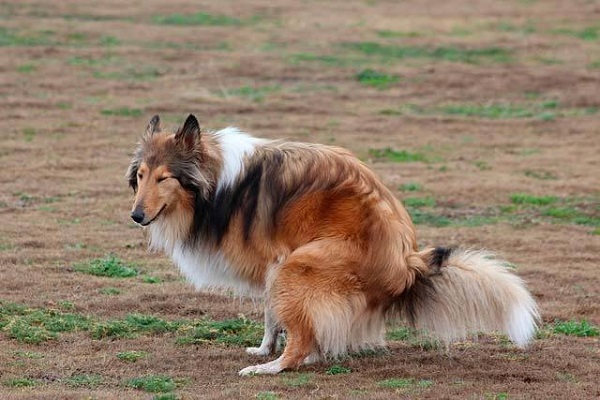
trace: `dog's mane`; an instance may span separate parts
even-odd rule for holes
[[[241,214],[244,240],[248,241],[257,220],[261,220],[261,225],[267,232],[260,232],[268,235],[272,234],[283,209],[296,199],[313,192],[332,193],[341,191],[350,184],[355,185],[362,175],[355,169],[346,168],[347,157],[355,158],[346,152],[342,153],[336,149],[318,145],[292,144],[269,144],[257,147],[253,153],[244,160],[244,166],[237,178],[229,185],[224,186],[219,190],[211,190],[209,196],[202,196],[198,187],[189,187],[194,196],[194,216],[190,244],[198,240],[208,240],[215,245],[219,245],[229,230],[232,218]]]

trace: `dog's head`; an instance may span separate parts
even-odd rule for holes
[[[144,226],[181,209],[192,210],[197,196],[206,196],[210,188],[208,176],[202,173],[203,151],[200,143],[201,133],[199,123],[195,116],[189,115],[184,124],[176,133],[162,132],[160,124],[160,119],[158,115],[150,120],[145,133],[136,151],[126,174],[126,178],[135,194],[131,215],[132,219],[137,223]]]

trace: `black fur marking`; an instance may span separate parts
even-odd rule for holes
[[[413,327],[415,327],[415,322],[417,318],[418,312],[423,306],[423,304],[429,303],[436,298],[437,292],[435,288],[431,276],[417,275],[414,284],[406,289],[399,295],[395,299],[393,306],[396,311]]]
[[[263,173],[263,164],[259,163],[250,167],[243,178],[236,185],[222,189],[217,195],[211,208],[210,225],[211,236],[215,239],[218,245],[227,232],[232,217],[238,212],[242,213],[243,219],[243,228],[245,241],[249,239],[251,227],[256,214],[260,189],[261,180]]]
[[[137,179],[137,173],[139,169],[141,162],[143,154],[141,147],[136,150],[133,159],[127,171],[125,178],[127,179],[129,185],[133,190],[135,194],[138,188]]]
[[[285,161],[285,156],[283,151],[275,151],[265,167],[265,193],[269,194],[272,208],[272,225],[276,224],[279,212],[293,195],[298,185],[290,185],[287,188],[281,177],[281,169]]]
[[[192,246],[200,239],[202,235],[206,235],[210,220],[212,205],[212,195],[208,199],[203,196],[198,188],[192,185],[188,185],[182,184],[183,188],[194,195],[194,212],[192,225],[190,233],[191,234],[190,239],[188,244]]]
[[[129,185],[133,190],[135,194],[137,191],[138,186],[137,183],[137,174],[138,168],[136,167],[134,167],[131,172],[131,174],[128,174],[127,178],[128,180]]]
[[[194,195],[194,216],[191,231],[191,246],[198,240],[208,240],[219,245],[229,230],[231,220],[236,214],[241,213],[243,220],[243,232],[245,241],[249,239],[253,222],[255,218],[261,192],[261,182],[263,175],[263,163],[258,163],[248,169],[241,180],[229,187],[224,188],[216,194],[214,188],[208,198],[203,197],[198,188],[190,184],[182,185],[186,190]]]
[[[429,256],[428,265],[430,269],[429,273],[426,275],[417,274],[414,284],[404,290],[400,295],[396,297],[392,306],[397,313],[404,318],[414,327],[418,312],[427,304],[436,301],[437,297],[437,293],[434,283],[434,279],[442,273],[448,259],[453,252],[453,248],[436,247]]]
[[[441,268],[444,267],[453,250],[452,248],[436,247],[433,251],[430,257],[428,265],[431,271],[431,275],[435,275],[441,273]]]

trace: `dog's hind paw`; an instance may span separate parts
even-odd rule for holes
[[[250,347],[246,348],[246,353],[251,355],[262,356],[266,356],[272,353],[268,347],[264,347],[260,346],[262,347]]]
[[[280,359],[278,359],[268,363],[251,366],[245,368],[239,371],[239,376],[247,376],[263,374],[277,374],[283,370]]]

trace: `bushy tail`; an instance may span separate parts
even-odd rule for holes
[[[522,279],[511,272],[503,261],[484,251],[452,250],[438,248],[419,253],[431,268],[431,274],[418,277],[414,285],[397,299],[395,310],[416,328],[425,330],[447,342],[465,337],[470,333],[498,331],[506,333],[514,343],[522,347],[528,344],[535,332],[539,315],[536,303],[527,289]]]

